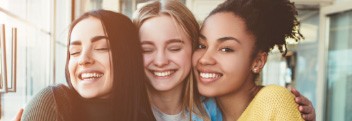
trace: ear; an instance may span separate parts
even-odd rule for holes
[[[260,51],[260,53],[259,51],[253,61],[252,68],[252,72],[256,74],[260,72],[261,72],[261,71],[265,64],[267,60],[268,53],[266,52],[264,52]]]

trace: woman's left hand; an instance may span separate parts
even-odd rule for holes
[[[12,120],[15,121],[21,121],[21,118],[24,110],[25,109],[21,108],[16,115]]]
[[[298,108],[300,112],[301,113],[304,120],[309,121],[315,121],[316,119],[315,109],[314,108],[310,100],[305,97],[298,92],[295,88],[291,88],[291,92],[295,95],[295,102],[300,105],[299,106]]]

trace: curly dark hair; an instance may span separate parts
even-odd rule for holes
[[[281,52],[285,56],[287,52],[286,43],[285,38],[291,38],[297,41],[303,39],[303,37],[299,30],[299,22],[296,17],[298,13],[293,3],[288,0],[228,0],[223,3],[219,5],[210,13],[208,17],[221,12],[230,12],[241,18],[245,21],[248,31],[252,33],[256,39],[254,50],[254,54],[260,51],[269,52],[276,44]]]

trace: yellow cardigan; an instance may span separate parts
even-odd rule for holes
[[[280,86],[270,85],[261,89],[254,98],[239,118],[238,121],[304,121],[298,109],[298,104],[294,101],[294,97],[295,97],[290,91],[285,88]]]

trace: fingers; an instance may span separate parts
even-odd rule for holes
[[[300,106],[298,107],[301,114],[302,114],[302,118],[307,121],[315,121],[316,116],[315,113],[314,107],[311,105],[307,105],[309,106]]]
[[[308,114],[312,112],[313,111],[312,107],[308,106],[299,106],[299,111],[303,114]]]
[[[315,121],[315,114],[302,114],[303,119],[306,121]]]
[[[297,97],[295,98],[295,102],[301,106],[306,106],[310,105],[310,104],[309,100],[304,97],[300,96],[302,97]]]
[[[291,87],[290,89],[291,91],[295,96],[296,97],[297,97],[301,96],[300,92],[298,92],[295,88]]]
[[[295,95],[295,102],[300,105],[299,106],[298,108],[301,114],[302,114],[302,118],[307,121],[315,121],[316,116],[315,113],[314,107],[312,105],[311,101],[302,95],[301,95],[299,91],[298,92],[295,88],[291,88],[291,92]]]
[[[22,107],[16,115],[16,117],[14,117],[13,121],[21,121],[21,119],[24,109]]]
[[[312,103],[308,100],[310,99],[308,99],[302,95],[301,95],[297,97],[295,97],[295,102],[299,104],[301,106],[310,106],[311,104]]]

